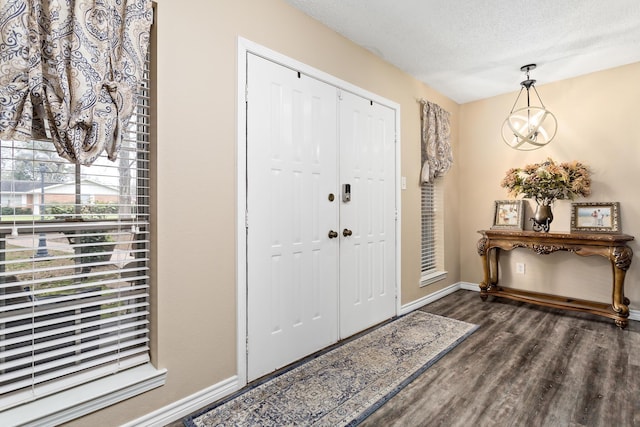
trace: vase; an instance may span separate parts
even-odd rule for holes
[[[548,232],[553,218],[552,210],[550,204],[538,204],[535,211],[534,216],[530,219],[533,223],[533,230],[537,232]]]

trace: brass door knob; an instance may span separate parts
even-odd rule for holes
[[[330,230],[328,234],[328,236],[330,239],[338,237],[338,233],[332,230]]]
[[[343,231],[343,236],[346,237],[350,236],[352,235],[352,231],[350,230],[345,228]]]

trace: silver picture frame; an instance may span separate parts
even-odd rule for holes
[[[571,232],[586,232],[609,233],[617,233],[621,232],[620,206],[618,202],[589,202],[585,203],[572,203],[571,208],[571,224],[570,228]]]
[[[524,230],[524,216],[525,216],[523,200],[496,200],[494,204],[494,216],[492,229],[501,229]]]

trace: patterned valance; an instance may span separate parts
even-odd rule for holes
[[[422,160],[423,164],[421,178],[422,183],[432,182],[435,178],[442,176],[449,170],[453,162],[453,158],[452,149],[450,141],[450,124],[449,120],[450,114],[438,105],[425,100],[421,100],[422,108]]]
[[[78,164],[89,165],[105,150],[111,160],[115,160],[120,147],[122,134],[134,110],[136,97],[149,42],[149,34],[153,14],[150,0],[2,0],[0,11],[0,139],[11,140],[51,139],[61,157]]]

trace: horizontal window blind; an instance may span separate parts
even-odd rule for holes
[[[421,191],[421,225],[422,229],[421,234],[421,269],[422,275],[428,274],[437,270],[438,266],[438,259],[439,251],[438,244],[440,240],[439,235],[439,221],[437,201],[438,201],[436,184],[430,182],[422,184]]]
[[[118,160],[113,162],[103,156],[90,167],[77,166],[59,158],[51,141],[0,141],[0,204],[0,411],[7,408],[148,362],[149,270],[149,68],[148,60],[137,109],[125,133]]]

